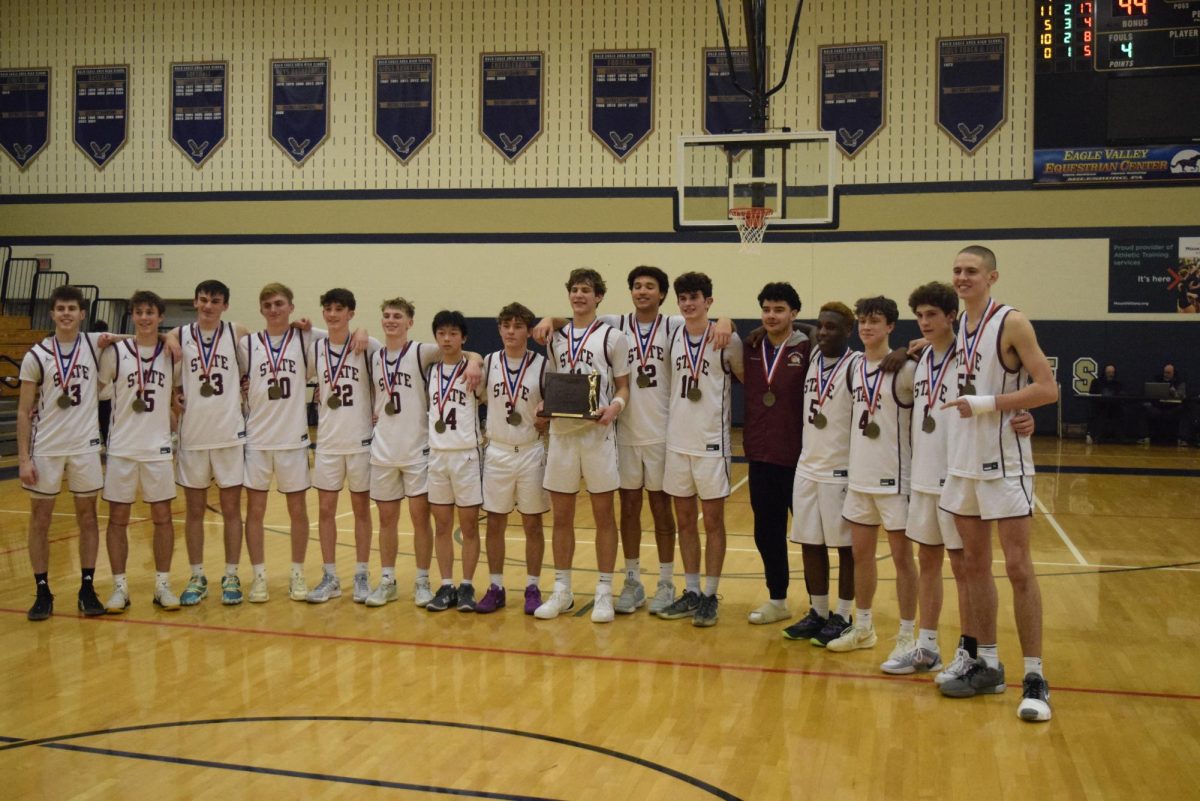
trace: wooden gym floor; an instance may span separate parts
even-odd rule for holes
[[[401,535],[400,602],[379,610],[357,606],[346,596],[320,607],[287,601],[288,536],[283,500],[273,495],[268,517],[269,604],[222,607],[216,591],[199,607],[166,614],[151,606],[152,572],[145,507],[135,507],[129,571],[134,604],[125,616],[84,619],[72,609],[77,580],[76,531],[68,500],[60,500],[52,534],[52,584],[59,596],[55,617],[39,625],[24,620],[33,593],[25,545],[28,502],[15,479],[0,482],[0,770],[6,799],[405,798],[839,798],[1195,798],[1200,777],[1200,461],[1195,450],[1073,444],[1042,437],[1034,445],[1038,464],[1035,554],[1045,605],[1046,665],[1055,716],[1047,725],[1017,720],[1021,662],[1006,583],[1001,579],[1000,657],[1007,663],[1011,689],[1001,697],[943,700],[926,677],[886,677],[877,670],[891,646],[839,655],[780,638],[781,625],[749,626],[744,615],[765,598],[741,463],[727,514],[730,535],[719,626],[707,631],[638,614],[598,627],[586,615],[594,580],[590,510],[580,503],[576,616],[537,622],[519,612],[524,573],[519,524],[509,528],[509,608],[491,616],[427,613],[411,605],[411,540]],[[876,610],[880,635],[893,633],[897,614],[888,565],[883,564]],[[948,567],[940,645],[950,655],[957,635],[957,609]],[[339,568],[345,582],[354,558],[348,499],[342,502]],[[206,564],[210,578],[221,575],[219,522],[210,514]],[[179,499],[173,588],[181,592],[187,574]],[[807,603],[797,549],[793,554],[792,610],[802,614]],[[308,579],[317,579],[316,498],[312,496]],[[104,554],[96,581],[102,600],[112,587]],[[651,588],[656,561],[651,541],[642,552]],[[549,592],[553,571],[546,567],[541,588]]]

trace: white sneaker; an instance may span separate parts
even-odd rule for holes
[[[955,653],[954,659],[940,672],[935,676],[934,681],[936,685],[940,686],[954,679],[960,678],[964,676],[971,665],[972,661],[966,649],[958,648]]]
[[[168,585],[162,584],[157,585],[154,593],[153,604],[167,611],[178,611],[181,607],[180,600],[170,589]]]
[[[656,615],[674,602],[675,598],[675,587],[673,582],[660,580],[657,584],[655,594],[649,603],[648,610],[652,615]]]
[[[638,580],[630,581],[627,577],[619,597],[615,600],[614,607],[615,611],[624,614],[631,614],[646,603],[646,595],[644,585]]]
[[[290,576],[289,585],[289,597],[294,601],[300,601],[302,602],[307,600],[308,592],[306,581],[303,574],[294,574]]]
[[[397,583],[394,577],[388,578],[382,576],[379,585],[369,593],[365,600],[365,605],[369,607],[381,607],[392,601],[398,600],[398,590]]]
[[[421,578],[414,581],[414,602],[417,607],[425,608],[433,600],[434,595],[428,578]]]
[[[837,652],[846,652],[859,649],[868,649],[874,647],[877,643],[877,636],[873,626],[865,629],[855,625],[850,627],[839,637],[828,643],[826,647],[828,651]]]
[[[324,573],[321,580],[317,586],[306,594],[305,600],[310,603],[319,604],[341,596],[340,580],[334,575]]]
[[[900,675],[911,673],[911,652],[915,651],[916,645],[915,637],[910,633],[900,633],[895,637],[896,643],[888,658],[881,665],[882,672],[892,674]],[[909,670],[902,669],[907,665]]]
[[[556,618],[559,614],[570,610],[574,605],[573,594],[567,589],[556,589],[547,600],[535,610],[534,616],[539,619],[547,620]]]
[[[364,603],[370,592],[369,579],[367,572],[361,572],[355,574],[353,582],[353,594],[352,598],[354,603]]]
[[[114,585],[113,593],[105,604],[105,612],[108,614],[123,614],[131,604],[129,597],[127,585]]]
[[[770,601],[768,601],[758,608],[752,611],[748,615],[748,621],[752,624],[758,625],[769,624],[789,619],[793,616],[790,611],[786,606],[780,607]]]
[[[614,621],[614,605],[613,596],[610,588],[607,592],[598,590],[594,597],[593,606],[591,617],[593,623],[609,623]]]
[[[266,603],[269,599],[269,594],[265,575],[261,576],[256,576],[253,580],[249,591],[245,599],[251,603]]]

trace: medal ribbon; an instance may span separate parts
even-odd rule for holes
[[[332,375],[332,380],[328,382],[330,387],[331,394],[336,394],[337,387],[345,365],[346,360],[350,351],[350,343],[349,338],[344,342],[342,351],[339,355],[336,365],[336,370],[332,368],[333,359],[331,343],[328,337],[324,340],[326,360],[326,367],[327,375]],[[385,363],[385,374],[386,372],[386,361]]]
[[[965,363],[968,380],[973,374],[973,365],[981,340],[980,335],[990,320],[1000,308],[990,297],[982,321],[973,335],[969,333],[969,322],[967,312],[963,311],[962,324],[960,330],[960,337],[962,341],[960,351],[965,357]]]
[[[163,349],[163,343],[161,338],[157,343],[154,353],[149,362],[149,366],[144,368],[142,364],[140,353],[140,349],[134,339],[129,339],[125,341],[134,359],[135,364],[137,367],[137,381],[138,385],[137,398],[144,400],[144,395],[145,385],[149,378],[148,373],[153,370],[153,367],[159,355]]]
[[[581,353],[583,352],[586,342],[598,327],[598,321],[594,320],[588,327],[584,334],[577,338],[575,335],[575,327],[573,323],[569,323],[569,329],[567,333],[568,345],[568,361],[570,370],[573,371]]]
[[[836,376],[843,364],[850,358],[852,351],[847,349],[839,358],[830,372],[828,379],[823,379],[824,372],[824,358],[823,353],[818,353],[818,370],[817,374],[818,390],[817,409],[819,411],[832,392]]]
[[[444,362],[438,362],[439,390],[439,395],[437,404],[439,420],[444,420],[444,408],[447,402],[449,396],[448,391],[462,374],[465,370],[466,364],[466,360],[464,357],[455,367],[448,380],[446,378],[444,372]]]
[[[523,358],[519,371],[515,371],[516,379],[510,383],[509,375],[515,372],[509,368],[506,354],[502,352],[501,355],[503,362],[504,374],[503,376],[505,393],[509,401],[510,407],[514,409],[516,404],[518,391],[528,367],[533,359],[532,354],[527,353]]]
[[[278,384],[278,370],[288,346],[292,339],[295,328],[289,328],[281,340],[279,348],[276,350],[271,344],[269,334],[265,331],[259,334],[260,339],[267,350],[268,364],[272,375],[272,379]]]
[[[705,332],[700,338],[699,343],[693,344],[686,329],[682,329],[684,339],[686,347],[686,354],[688,366],[694,385],[698,385],[702,367],[703,359],[708,340],[708,334],[714,324],[710,321],[707,326]]]
[[[77,335],[74,348],[69,356],[64,358],[57,337],[51,337],[54,350],[56,369],[58,373],[61,392],[65,396],[68,391],[68,378],[73,371],[78,361],[80,353],[81,335]]]
[[[875,372],[875,380],[874,387],[870,384],[867,371],[867,360],[865,355],[860,361],[860,374],[862,381],[863,387],[866,391],[867,397],[867,409],[868,415],[872,416],[877,409],[882,391],[882,381],[883,373],[881,368],[877,368]]]
[[[635,332],[635,347],[640,367],[645,368],[650,356],[650,347],[663,319],[661,314],[657,315],[647,335],[643,337],[640,326],[631,312],[629,316],[631,330]]]
[[[198,324],[191,325],[193,338],[196,343],[199,352],[201,372],[204,382],[209,382],[213,362],[217,351],[217,347],[223,332],[224,324],[220,322],[211,342],[206,349]]]
[[[933,407],[940,395],[940,391],[947,373],[946,366],[951,363],[956,351],[953,343],[935,372],[934,363],[934,351],[930,346],[927,364],[927,373],[930,390],[928,407]]]
[[[763,372],[768,390],[770,390],[774,375],[779,364],[780,364],[783,353],[786,348],[786,342],[774,351],[774,355],[768,359],[767,353],[768,339],[765,334],[760,344],[763,361]],[[770,365],[768,369],[768,361]]]
[[[385,386],[387,390],[389,402],[394,395],[394,388],[398,381],[398,377],[402,360],[412,344],[412,341],[408,341],[400,352],[395,363],[395,368],[390,374],[388,370],[388,352],[386,348],[381,349],[382,359],[382,372]],[[400,412],[399,407],[395,411]]]

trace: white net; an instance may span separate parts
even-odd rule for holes
[[[770,219],[774,214],[774,209],[763,207],[737,207],[729,209],[729,216],[735,222],[741,241],[740,252],[755,255],[760,254],[765,233]]]

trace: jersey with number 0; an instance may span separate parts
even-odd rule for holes
[[[201,391],[204,374],[201,350],[202,343],[211,349],[216,332],[201,341],[203,334],[196,325],[182,326],[179,330],[182,351],[181,380],[185,409],[180,421],[179,446],[181,450],[205,450],[235,446],[244,442],[246,437],[246,425],[241,403],[240,380],[237,357],[237,343],[232,323],[222,322],[219,328],[220,336],[211,355],[209,378],[212,394],[206,397]]]
[[[931,346],[924,348],[917,364],[914,386],[914,405],[911,424],[912,458],[911,478],[913,490],[940,495],[947,473],[947,432],[953,423],[951,416],[958,417],[957,409],[942,410],[941,406],[957,398],[958,393],[955,378],[955,352],[952,344],[946,353],[935,354]],[[943,372],[937,396],[933,398],[934,380],[940,368]],[[927,431],[927,420],[932,420],[933,431]]]
[[[742,341],[734,334],[725,348],[714,351],[704,342],[707,332],[702,333],[693,339],[682,325],[673,335],[668,348],[671,380],[670,402],[666,440],[667,450],[697,456],[730,457],[731,395],[734,374],[742,372]],[[694,376],[688,353],[688,341],[693,345],[692,352],[698,359]],[[695,401],[687,396],[697,388],[701,394]]]
[[[146,462],[171,460],[172,454],[170,408],[173,388],[177,385],[180,371],[179,366],[165,349],[159,349],[155,346],[138,346],[133,338],[111,344],[101,356],[101,381],[113,387],[112,407],[107,452],[111,456]],[[138,412],[132,408],[140,393],[144,411]],[[142,374],[141,384],[138,377],[139,369]]]
[[[447,365],[440,361],[430,366],[427,375],[427,388],[429,400],[429,421],[428,434],[430,448],[438,450],[462,450],[478,448],[482,440],[479,416],[479,398],[477,394],[468,390],[463,372],[459,367],[465,368],[467,362],[464,357],[457,365]],[[436,429],[438,421],[444,422],[444,430],[440,432]]]
[[[1035,474],[1029,438],[1018,436],[1010,424],[1015,411],[976,413],[966,419],[955,415],[949,430],[948,473],[962,477],[982,479]],[[1013,309],[1007,306],[1001,306],[976,336],[980,338],[974,356],[974,363],[968,370],[965,342],[965,326],[960,329],[957,345],[956,377],[960,393],[970,374],[974,389],[973,395],[992,396],[1016,392],[1032,382],[1023,366],[1014,371],[1008,369],[1001,361],[999,347],[1005,321]]]
[[[548,372],[587,374],[597,373],[599,377],[598,408],[611,404],[615,391],[615,377],[629,375],[630,370],[628,353],[630,346],[623,332],[599,320],[595,320],[590,335],[584,336],[585,329],[575,332],[570,322],[555,332],[547,344]],[[550,432],[555,435],[568,434],[584,430],[594,422],[556,418],[551,421]],[[573,366],[571,363],[569,345],[573,333],[578,347],[578,353]]]
[[[239,362],[244,365],[249,381],[247,396],[249,410],[246,423],[248,447],[260,450],[281,450],[305,447],[309,444],[306,401],[306,381],[312,374],[307,352],[307,339],[303,331],[288,329],[291,336],[269,337],[265,332],[249,334],[239,342]],[[274,355],[278,365],[273,371],[267,342],[271,347],[284,349]],[[270,398],[270,389],[273,385],[279,387],[280,397]]]
[[[910,495],[911,449],[911,422],[915,365],[907,360],[902,368],[891,374],[883,373],[878,362],[869,362],[864,355],[859,362],[859,367],[849,373],[850,389],[854,400],[850,441],[849,486],[856,491],[872,494]],[[880,381],[878,402],[873,412],[869,411],[868,387],[876,387]],[[872,422],[878,427],[878,437],[867,436]],[[863,365],[866,371],[866,384],[862,376]]]
[[[371,463],[378,466],[391,466],[402,467],[426,462],[429,456],[426,372],[432,361],[439,359],[440,349],[432,343],[409,342],[403,351],[382,349],[371,356],[370,369],[374,390],[374,412],[376,420],[371,447]],[[390,402],[396,414],[388,414],[387,409]]]
[[[670,370],[667,351],[674,333],[684,324],[681,316],[657,315],[657,327],[644,350],[645,362],[639,352],[639,333],[644,337],[649,336],[654,324],[639,324],[634,313],[621,316],[601,316],[601,320],[615,327],[625,334],[628,344],[628,364],[630,369],[629,402],[617,420],[617,444],[627,446],[636,446],[661,443],[665,441],[671,390]],[[639,384],[639,379],[648,383],[644,387]]]
[[[372,383],[368,367],[374,344],[363,353],[355,353],[348,338],[340,346],[332,346],[327,336],[313,339],[310,348],[310,361],[314,366],[317,387],[314,398],[317,403],[318,417],[316,451],[320,453],[345,454],[366,452],[370,449],[372,434]],[[331,396],[338,399],[336,409],[328,404]]]
[[[857,369],[861,353],[851,351],[848,359],[838,365],[838,359],[822,359],[818,356],[811,359],[805,382],[806,411],[802,437],[803,444],[796,471],[796,475],[815,482],[843,484],[848,482],[850,437],[853,409],[853,403],[849,388],[849,373]],[[822,414],[826,422],[824,428],[818,428],[815,423],[817,414]],[[820,383],[825,383],[827,396],[822,403],[819,394]],[[824,365],[823,381],[819,383],[818,378]]]
[[[529,350],[521,361],[508,360],[504,351],[500,350],[487,356],[485,368],[485,396],[488,407],[487,433],[490,440],[513,446],[527,445],[537,440],[540,436],[534,425],[538,406],[541,404],[546,358]],[[508,422],[508,416],[514,411],[520,415],[521,421],[515,426]],[[521,381],[516,385],[515,397],[510,400],[509,389],[519,376]]]
[[[65,392],[61,385],[52,336],[33,346],[23,359],[20,371],[20,380],[37,384],[39,389],[36,413],[32,422],[31,455],[46,456],[65,456],[97,452],[101,444],[97,414],[99,366],[96,350],[98,334],[80,334],[75,343],[64,349],[69,362],[76,348],[82,348],[67,377]],[[64,393],[71,405],[64,409],[57,405]]]

